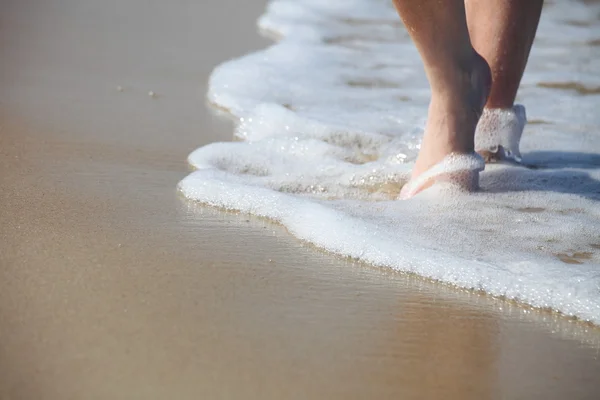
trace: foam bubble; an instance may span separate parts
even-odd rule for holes
[[[573,1],[555,2],[546,6],[518,100],[527,106],[530,119],[517,148],[514,135],[497,142],[537,169],[511,165],[490,164],[480,175],[480,191],[470,194],[435,186],[410,201],[396,201],[407,180],[420,146],[429,94],[420,59],[388,0],[279,0],[271,2],[260,22],[262,29],[279,34],[283,38],[270,48],[221,65],[210,78],[209,100],[240,118],[235,134],[243,141],[212,144],[193,151],[188,160],[197,169],[179,184],[185,196],[203,203],[268,217],[286,226],[293,235],[333,252],[382,266],[415,273],[467,288],[474,288],[600,323],[600,122],[597,115],[600,97],[592,88],[599,87],[600,47],[590,45],[598,30],[579,25],[597,25],[598,5]],[[518,110],[496,116],[498,126],[520,120]]]
[[[409,199],[428,187],[434,184],[438,185],[442,184],[466,191],[473,191],[479,189],[479,173],[485,169],[485,164],[483,159],[477,154],[462,154],[452,153],[446,157],[440,162],[421,174],[416,178],[409,181],[402,189],[400,195],[400,199]]]
[[[527,121],[526,116],[525,107],[521,105],[516,105],[510,109],[484,109],[476,129],[475,138],[475,148],[478,153],[486,153],[497,156],[501,159],[509,159],[520,162],[522,159],[519,147],[521,137]]]

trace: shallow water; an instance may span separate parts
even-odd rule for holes
[[[600,8],[596,3],[569,1],[546,4],[537,39],[517,101],[525,105],[531,122],[526,128],[521,146],[524,161],[535,169],[503,165],[488,166],[481,176],[481,191],[475,194],[451,193],[436,187],[409,201],[396,200],[419,149],[429,94],[420,60],[389,1],[354,0],[333,2],[276,0],[272,2],[259,22],[260,27],[283,38],[269,48],[219,66],[210,78],[209,100],[240,119],[235,134],[244,141],[211,144],[194,151],[188,159],[197,170],[179,184],[186,197],[208,204],[268,217],[285,225],[292,234],[325,249],[374,264],[419,274],[467,288],[474,288],[600,323],[600,126],[599,116],[600,48],[594,44],[600,37],[598,16]]]

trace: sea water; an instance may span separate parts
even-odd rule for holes
[[[596,3],[571,0],[546,2],[534,48],[517,100],[526,107],[529,120],[520,145],[524,163],[531,168],[513,165],[487,165],[480,177],[481,191],[465,194],[437,185],[408,200],[397,200],[400,190],[407,180],[420,146],[430,92],[419,57],[389,0],[274,0],[259,21],[260,28],[278,41],[271,47],[218,66],[210,78],[209,101],[231,113],[238,121],[235,135],[239,141],[206,145],[190,154],[189,161],[195,169],[178,187],[188,199],[232,210],[263,216],[283,224],[293,235],[329,251],[380,266],[396,269],[554,310],[600,324],[600,8]]]

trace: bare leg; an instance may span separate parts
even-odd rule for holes
[[[542,9],[543,0],[465,0],[467,19],[471,41],[477,52],[483,56],[491,68],[493,85],[485,108],[512,108],[536,32]]]
[[[469,153],[474,151],[474,133],[477,122],[487,98],[491,78],[489,67],[485,61],[472,47],[467,26],[464,0],[394,0],[395,5],[422,58],[432,92],[432,96],[428,112],[428,117],[421,149],[412,174],[414,179],[452,153]]]

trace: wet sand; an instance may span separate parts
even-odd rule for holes
[[[600,393],[600,328],[545,311],[533,310],[517,304],[345,260],[299,242],[278,225],[245,215],[224,212],[185,201],[176,191],[177,182],[188,173],[187,154],[202,144],[231,138],[231,124],[204,106],[205,82],[215,64],[269,44],[256,33],[255,22],[266,2],[203,1],[149,2],[138,0],[0,0],[0,311],[0,399],[130,399],[134,398],[283,399],[443,398],[448,399],[597,399]]]

